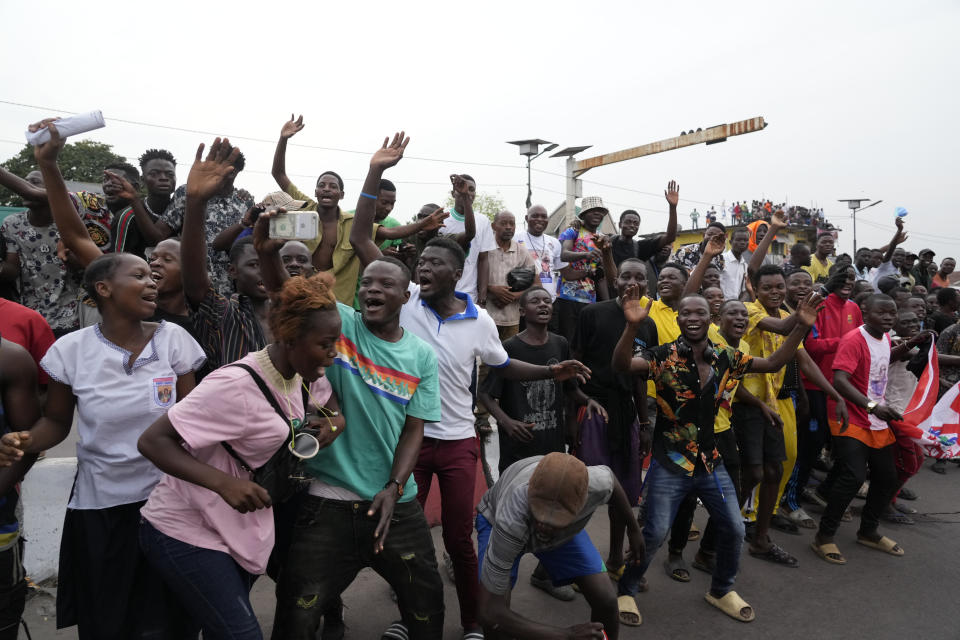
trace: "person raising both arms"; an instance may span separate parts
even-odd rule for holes
[[[716,562],[710,591],[706,595],[707,601],[735,619],[748,623],[755,618],[755,611],[733,590],[744,532],[740,511],[736,501],[725,497],[735,495],[735,488],[717,450],[713,426],[720,403],[730,400],[738,381],[747,373],[766,373],[780,370],[791,357],[815,319],[820,298],[813,293],[797,310],[790,335],[767,357],[751,357],[728,345],[711,345],[707,337],[709,325],[709,307],[702,295],[688,295],[679,302],[677,320],[681,336],[638,357],[633,355],[633,339],[650,308],[641,306],[638,290],[632,286],[625,294],[624,309],[627,325],[613,355],[613,370],[648,376],[656,383],[658,402],[666,408],[658,418],[653,439],[653,461],[647,478],[646,517],[643,532],[646,550],[645,560],[636,567],[628,567],[619,583],[621,618],[638,615],[633,598],[653,557],[668,535],[673,517],[682,501],[692,492],[699,497],[718,526]]]
[[[359,276],[363,265],[348,242],[354,222],[354,215],[341,210],[339,204],[345,194],[343,179],[334,171],[324,171],[318,178],[314,193],[316,200],[299,190],[286,174],[285,159],[288,140],[304,129],[303,115],[296,118],[291,113],[291,118],[283,124],[275,152],[271,172],[279,187],[294,199],[308,202],[302,210],[318,212],[320,226],[317,237],[305,242],[311,252],[314,266],[318,272],[330,271],[335,278],[335,294],[339,302],[359,308],[357,293]],[[401,239],[423,230],[439,229],[447,215],[441,211],[418,220],[413,224],[389,227],[371,222],[370,232],[374,241],[379,244],[389,240]],[[361,197],[378,202],[382,184],[378,183],[369,190],[361,192]],[[386,196],[395,200],[396,194],[395,190],[390,194],[388,185]],[[384,206],[380,206],[380,213],[389,213]]]
[[[58,157],[66,141],[54,127],[49,127],[51,137],[49,142],[36,147],[34,153],[46,187],[49,206],[64,246],[81,267],[85,268],[92,262],[105,254],[90,236],[86,227],[77,215],[57,163]],[[180,242],[172,237],[162,241],[155,247],[150,260],[151,276],[157,285],[156,310],[150,321],[164,320],[175,323],[192,332],[191,324],[180,276]],[[108,170],[104,173],[113,178],[118,186],[113,196],[131,201],[138,197],[135,188],[121,175]]]

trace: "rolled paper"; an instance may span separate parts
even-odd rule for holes
[[[105,127],[105,123],[102,112],[98,110],[57,119],[54,123],[62,138],[83,133]],[[44,128],[35,132],[25,131],[26,141],[33,146],[37,146],[50,140],[50,134],[48,129]]]

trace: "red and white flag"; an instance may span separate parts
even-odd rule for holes
[[[897,433],[911,438],[921,445],[929,456],[940,459],[960,457],[960,444],[958,444],[958,432],[960,432],[960,383],[956,384],[937,401],[937,394],[939,386],[939,370],[937,352],[935,346],[931,344],[927,363],[901,421],[891,423]]]

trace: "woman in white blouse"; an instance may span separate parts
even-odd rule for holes
[[[45,414],[30,431],[5,434],[0,445],[0,464],[55,446],[69,435],[76,409],[79,440],[77,447],[78,470],[67,508],[61,545],[57,607],[57,628],[78,625],[80,639],[184,638],[184,632],[170,628],[188,617],[170,613],[173,601],[140,552],[138,542],[139,510],[163,474],[137,451],[137,440],[146,428],[194,387],[194,372],[206,360],[200,345],[182,328],[169,322],[146,322],[156,311],[157,287],[147,263],[137,256],[122,253],[105,255],[88,264],[83,285],[96,302],[103,321],[64,336],[55,342],[40,363],[50,378]]]

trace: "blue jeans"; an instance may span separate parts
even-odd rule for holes
[[[149,563],[160,575],[203,631],[205,640],[262,640],[263,636],[249,600],[249,592],[256,577],[242,569],[229,554],[194,546],[165,535],[145,520],[141,520],[140,533],[140,546]]]
[[[669,471],[654,460],[646,477],[646,516],[643,533],[646,550],[645,558],[642,564],[635,566],[628,566],[619,583],[619,595],[635,595],[639,589],[640,582],[657,550],[661,547],[669,534],[678,509],[688,494],[693,493],[703,502],[717,531],[717,549],[716,564],[711,585],[711,592],[718,597],[732,590],[739,565],[739,560],[744,534],[744,527],[734,486],[724,466],[719,464],[711,474],[699,467],[692,477]]]

